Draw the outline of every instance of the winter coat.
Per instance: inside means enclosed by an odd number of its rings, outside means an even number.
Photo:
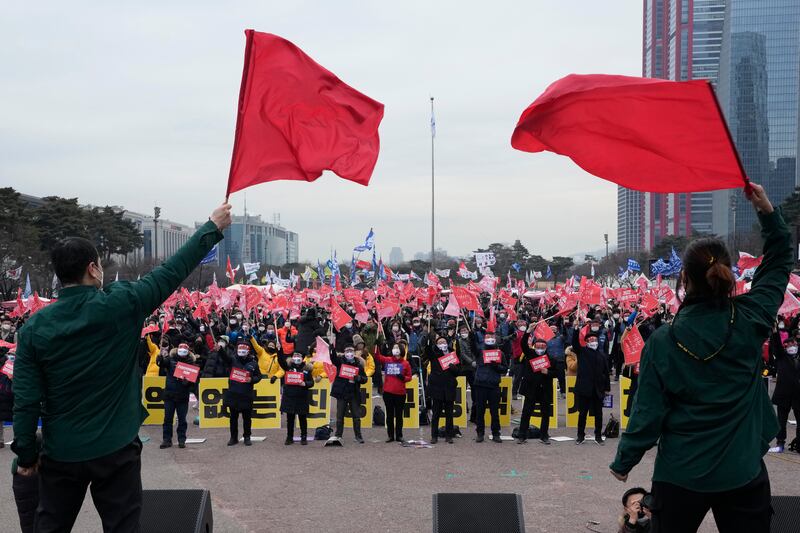
[[[576,354],[573,350],[571,346],[567,346],[565,350],[566,376],[577,376],[578,364],[578,359]]]
[[[433,341],[429,339],[429,343],[426,353],[426,358],[429,365],[428,386],[426,391],[433,400],[454,401],[456,396],[458,370],[460,362],[451,366],[445,371],[440,364],[439,359],[451,351],[450,347],[446,352],[441,352]]]
[[[291,357],[281,358],[276,359],[284,372],[283,379],[283,392],[281,396],[281,404],[280,408],[281,412],[302,415],[307,415],[309,411],[310,393],[310,389],[315,384],[312,375],[313,365],[304,362],[299,365],[293,365]],[[304,385],[290,385],[286,384],[286,372],[302,372],[304,379]]]
[[[310,316],[306,313],[298,319],[297,335],[295,337],[295,351],[307,356],[309,347],[314,344],[317,336],[323,336],[327,333],[319,321],[315,314]]]
[[[230,362],[231,356],[228,351],[227,347],[223,348],[218,348],[210,352],[202,371],[202,377],[206,378],[223,377],[228,377],[230,373]]]
[[[244,360],[236,356],[229,359],[231,370],[236,369],[244,370],[250,373],[251,381],[247,383],[242,383],[228,378],[228,388],[224,394],[223,399],[223,405],[229,408],[233,408],[239,410],[251,410],[254,397],[254,391],[253,386],[261,380],[262,376],[259,370],[258,362],[251,356]]]
[[[473,382],[473,386],[487,388],[498,388],[500,384],[501,378],[508,370],[508,366],[501,350],[501,361],[498,363],[484,363],[483,351],[477,356],[476,363],[475,376]]]
[[[608,358],[599,348],[595,350],[585,347],[581,347],[579,343],[579,336],[576,331],[573,341],[573,350],[577,355],[578,362],[577,375],[575,386],[575,394],[581,396],[593,396],[597,398],[604,398],[605,392],[611,390],[608,363]]]
[[[777,373],[777,379],[772,398],[772,403],[775,405],[788,407],[792,405],[793,401],[800,399],[800,353],[793,356],[788,355],[785,350],[778,334],[772,334],[770,341],[775,358],[775,365]]]
[[[334,346],[336,351],[340,353],[344,351],[345,346],[349,344],[352,345],[353,343],[353,337],[354,333],[352,329],[347,328],[343,328],[336,333]]]
[[[151,337],[149,334],[145,336],[149,360],[145,372],[145,376],[159,376],[159,366],[156,360],[160,353],[160,347],[152,341]]]
[[[360,385],[367,382],[367,377],[364,368],[364,364],[356,358],[351,362],[347,362],[344,357],[334,352],[330,353],[331,361],[337,368],[337,375],[331,387],[330,394],[333,397],[339,399],[360,399]],[[342,378],[340,370],[343,364],[358,367],[358,374],[352,379]]]
[[[285,325],[277,330],[277,335],[280,342],[280,347],[284,354],[289,355],[293,354],[295,349],[295,339],[298,333],[297,328],[291,325],[287,322]]]
[[[277,352],[271,353],[266,351],[255,339],[251,337],[250,341],[256,353],[260,373],[265,377],[273,378],[273,376],[279,378],[283,377],[284,371],[279,363],[281,359]]]
[[[521,380],[519,391],[525,397],[531,397],[537,401],[545,399],[549,399],[552,395],[552,381],[556,376],[556,360],[549,353],[545,353],[549,360],[550,364],[546,374],[539,372],[534,372],[529,361],[540,357],[529,344],[530,338],[530,334],[526,332],[521,339],[521,346],[522,354],[521,361],[522,365],[521,372]]]
[[[166,378],[164,392],[164,399],[174,401],[179,403],[184,402],[188,402],[190,393],[194,390],[195,384],[187,380],[174,377],[174,372],[179,361],[188,364],[195,364],[196,356],[191,351],[187,357],[182,359],[177,356],[177,349],[173,349],[169,351],[169,356],[165,358],[159,355],[157,358],[157,363],[160,369],[164,371]]]
[[[412,375],[411,366],[407,359],[403,358],[398,359],[393,356],[386,356],[376,353],[375,357],[383,366],[386,371],[386,375],[383,386],[384,392],[401,396],[405,396],[406,392],[406,383],[412,380]],[[399,374],[389,372],[394,372],[399,364]]]

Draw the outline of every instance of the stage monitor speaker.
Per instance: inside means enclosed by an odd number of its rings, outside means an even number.
[[[433,533],[524,533],[525,529],[521,496],[517,494],[505,493],[442,493],[433,495]]]
[[[213,518],[210,491],[202,489],[160,490],[144,490],[140,526],[141,533],[213,533]]]
[[[772,496],[772,505],[774,513],[772,517],[770,529],[771,533],[797,533],[800,529],[800,497],[794,496]]]

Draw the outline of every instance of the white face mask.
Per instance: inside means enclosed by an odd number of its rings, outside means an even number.
[[[396,333],[399,332],[400,328],[398,326],[394,326],[393,328],[392,326],[392,331]]]
[[[518,330],[522,332],[526,331],[526,327],[524,326],[520,326],[519,325]]]
[[[591,329],[591,331],[596,332],[600,331],[599,330],[599,326],[592,326]]]
[[[779,322],[778,324],[778,328],[780,329],[784,329],[785,327],[785,326],[784,322]]]
[[[463,339],[467,339],[468,337],[468,333],[461,333],[460,336]]]
[[[260,332],[264,332],[265,331],[265,327],[263,326],[259,326],[259,328],[258,328]]]
[[[241,320],[243,317],[244,316],[240,313],[238,313],[235,315],[237,319]]]
[[[447,351],[448,346],[446,345],[448,344],[437,344],[437,348],[441,351],[443,352]]]
[[[189,352],[189,350],[185,349],[178,349],[177,352],[178,355],[182,357],[188,356]]]
[[[352,325],[354,325],[350,322],[348,323],[344,326],[348,329],[352,328]]]
[[[205,332],[205,328],[204,326],[200,326],[199,329],[199,331],[202,332],[200,333]]]
[[[798,347],[796,346],[791,346],[786,348],[786,353],[790,355],[796,355],[798,352]]]
[[[230,323],[231,326],[235,326],[237,323],[237,321],[233,319],[231,319],[229,323]]]
[[[400,356],[401,352],[402,351],[398,348],[393,348],[392,351],[392,355],[395,356]]]
[[[226,343],[223,341],[219,342],[219,344],[220,348],[224,349],[226,347]]]
[[[486,338],[484,342],[487,346],[494,346],[496,342],[496,339],[492,338]]]
[[[598,342],[588,342],[586,346],[590,349],[595,350],[598,348]]]
[[[237,350],[237,353],[238,357],[242,358],[246,358],[249,354],[249,350]]]
[[[100,267],[96,265],[96,269],[100,271],[100,276],[95,278],[99,285],[98,288],[102,289],[104,282],[104,272]]]
[[[293,357],[292,360],[295,365],[298,365],[302,363],[302,357]]]
[[[620,315],[615,313],[615,314],[612,315],[612,316],[615,320],[620,318]]]
[[[541,355],[545,354],[546,350],[547,349],[538,348],[534,350],[537,355]]]
[[[347,360],[353,360],[355,356],[355,355],[354,351],[345,351],[344,355]]]
[[[11,329],[11,324],[3,324],[2,327],[3,330],[6,331],[10,331]]]

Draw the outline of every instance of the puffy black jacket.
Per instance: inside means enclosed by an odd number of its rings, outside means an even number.
[[[185,359],[180,359],[177,355],[177,349],[172,349],[168,358],[162,358],[160,354],[156,359],[159,368],[163,370],[166,376],[164,395],[164,400],[172,400],[176,402],[188,402],[190,393],[194,390],[194,384],[190,381],[174,377],[174,372],[179,361],[188,364],[195,364],[195,359],[194,355],[190,353]]]

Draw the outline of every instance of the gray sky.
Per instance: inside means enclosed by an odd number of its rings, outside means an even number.
[[[553,81],[571,72],[641,75],[642,4],[637,0],[613,1],[424,2],[286,1],[248,2],[130,2],[123,8],[108,2],[12,2],[0,7],[0,184],[33,195],[77,196],[84,203],[121,205],[131,210],[150,213],[157,202],[165,218],[186,223],[204,219],[223,198],[229,166],[242,66],[245,28],[274,33],[290,40],[347,83],[385,105],[385,116],[380,128],[381,152],[369,188],[326,174],[314,183],[274,182],[247,189],[248,212],[269,218],[279,211],[283,225],[300,234],[300,259],[325,258],[333,245],[344,259],[373,225],[379,252],[387,259],[391,246],[401,246],[407,260],[417,251],[430,250],[430,95],[436,98],[437,245],[458,256],[491,242],[521,240],[531,251],[547,257],[602,248],[604,231],[616,241],[616,186],[584,172],[566,158],[550,154],[529,154],[512,150],[509,139],[520,113]],[[242,214],[244,193],[231,196],[236,212]]]

